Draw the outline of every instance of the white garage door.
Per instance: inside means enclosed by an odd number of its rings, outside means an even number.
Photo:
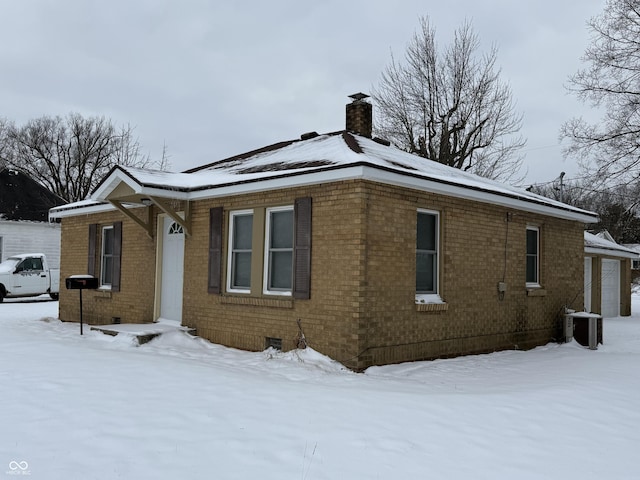
[[[619,316],[620,310],[620,263],[618,260],[602,259],[602,295],[601,299],[602,305],[602,311],[601,313],[603,317],[614,317]]]

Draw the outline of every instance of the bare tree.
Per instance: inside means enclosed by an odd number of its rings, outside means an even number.
[[[561,176],[547,183],[530,186],[527,190],[532,192],[582,209],[596,211],[599,204],[598,200],[600,193],[592,188],[593,184],[587,180],[579,179],[563,181],[563,174]]]
[[[572,118],[561,127],[560,137],[570,141],[564,156],[577,158],[585,168],[593,174],[595,178],[606,179],[611,183],[619,183],[632,180],[640,174],[640,0],[608,0],[603,13],[587,22],[594,38],[581,59],[588,65],[569,78],[568,88],[582,101],[603,112],[603,119],[592,125],[581,118]]]
[[[561,200],[568,204],[598,213],[599,221],[590,227],[595,230],[607,230],[618,243],[640,243],[640,213],[638,208],[640,204],[640,182],[634,182],[627,185],[618,185],[614,188],[609,188],[600,190],[595,188],[594,182],[590,179],[582,179],[570,180],[562,184],[559,178],[545,184],[532,186],[527,190],[557,200]]]
[[[526,143],[518,133],[522,123],[522,115],[516,114],[509,86],[500,80],[500,71],[496,66],[497,50],[494,46],[487,54],[479,54],[479,40],[470,23],[464,23],[455,33],[453,42],[442,50],[437,48],[435,31],[427,17],[420,18],[420,29],[415,33],[406,50],[404,62],[400,63],[392,55],[391,62],[383,73],[378,88],[372,90],[379,117],[378,132],[398,147],[432,160],[490,178],[515,181],[523,161],[517,153]]]
[[[86,118],[76,113],[72,113],[64,118],[44,116],[30,121],[20,127],[10,124],[6,132],[6,142],[0,148],[0,153],[6,165],[24,172],[64,199],[70,202],[85,199],[106,173],[115,165],[134,166],[146,168],[156,165],[149,156],[141,153],[138,139],[133,137],[133,129],[128,125],[117,129],[111,121],[101,117],[92,117]],[[163,164],[166,164],[163,153]]]
[[[8,137],[8,133],[11,125],[9,121],[3,118],[0,118],[0,170],[6,167],[6,162],[5,158],[7,157],[10,147],[10,143]]]

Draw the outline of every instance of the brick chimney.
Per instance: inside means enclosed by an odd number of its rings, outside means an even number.
[[[370,97],[363,93],[357,93],[349,96],[352,100],[352,102],[346,105],[346,130],[349,132],[370,138],[372,137],[372,104],[365,100]]]

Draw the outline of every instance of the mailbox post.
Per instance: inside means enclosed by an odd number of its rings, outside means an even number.
[[[74,276],[67,277],[65,281],[66,289],[70,290],[75,289],[79,290],[80,314],[80,334],[83,335],[83,315],[82,294],[82,290],[87,289],[97,289],[99,285],[98,278],[88,275],[72,275]]]

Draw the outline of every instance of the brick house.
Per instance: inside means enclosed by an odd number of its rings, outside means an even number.
[[[318,136],[315,132],[180,173],[172,173],[117,167],[104,178],[90,200],[51,210],[51,216],[62,222],[62,277],[90,272],[99,278],[103,288],[85,293],[84,318],[95,324],[110,324],[115,317],[124,323],[141,323],[167,319],[196,329],[198,335],[213,342],[248,350],[261,350],[272,344],[286,350],[296,348],[301,326],[309,346],[357,370],[372,365],[536,346],[560,337],[562,307],[583,304],[584,224],[597,221],[595,214],[411,155],[371,136],[371,104],[356,95],[346,109],[346,130]],[[60,297],[60,319],[77,321],[77,295],[62,291]]]

